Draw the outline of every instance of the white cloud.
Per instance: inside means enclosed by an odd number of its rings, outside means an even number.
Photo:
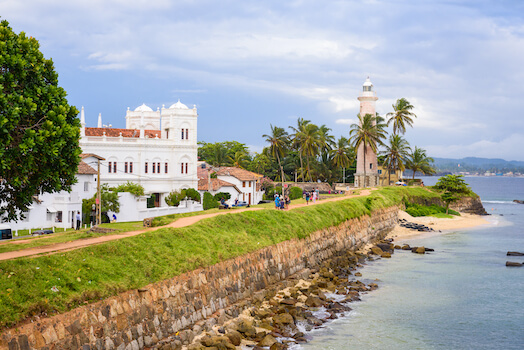
[[[354,119],[338,119],[334,121],[336,122],[334,123],[339,124],[346,125],[350,125],[358,123],[358,120]]]

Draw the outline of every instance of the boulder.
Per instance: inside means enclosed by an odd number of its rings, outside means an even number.
[[[283,350],[285,349],[285,345],[279,342],[278,342],[274,343],[274,344],[270,346],[270,350]]]
[[[284,313],[280,314],[273,316],[273,323],[276,324],[284,324],[282,325],[290,324],[294,324],[294,320],[292,316],[288,313]]]
[[[506,262],[506,266],[513,267],[520,267],[524,264],[518,262],[514,262],[508,261]]]
[[[385,252],[381,254],[381,257],[384,258],[391,258],[391,253],[389,252]]]
[[[423,247],[413,247],[412,250],[413,253],[421,254],[425,254],[425,247],[421,246]]]
[[[385,252],[380,248],[378,246],[374,246],[370,249],[372,253],[372,254],[376,255],[380,255],[379,256],[383,253]]]
[[[275,343],[278,341],[270,334],[269,334],[265,336],[257,345],[261,347],[270,347]]]
[[[321,299],[317,297],[313,296],[309,296],[305,304],[309,307],[319,307],[323,305],[323,303]]]
[[[520,252],[512,251],[508,251],[507,254],[507,256],[524,256],[524,253]]]
[[[240,333],[236,331],[231,331],[226,334],[232,344],[236,346],[239,346],[241,342],[242,338]]]
[[[404,244],[401,249],[404,250],[411,250],[411,248],[408,244]]]

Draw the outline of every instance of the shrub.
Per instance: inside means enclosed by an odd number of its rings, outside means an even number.
[[[425,216],[429,216],[440,213],[446,213],[446,208],[436,205],[424,206],[412,203],[406,202],[406,212],[412,216],[415,217]],[[460,215],[457,211],[449,210],[449,214],[456,215]]]
[[[190,199],[191,199],[195,201],[200,201],[201,197],[199,192],[196,190],[192,188],[190,188],[185,190],[185,196],[187,196],[189,200]]]
[[[136,197],[143,196],[144,194],[144,188],[140,184],[134,183],[128,181],[126,184],[119,185],[119,186],[114,189],[114,191],[119,192],[128,192],[132,194]]]
[[[178,206],[183,198],[185,197],[185,192],[183,189],[182,192],[177,191],[173,191],[168,195],[166,196],[165,201],[169,206]]]
[[[292,200],[302,198],[303,192],[301,188],[297,187],[291,187],[289,190],[289,199]]]
[[[203,201],[203,209],[206,210],[219,207],[218,201],[216,201],[214,197],[208,192],[204,192]]]
[[[220,192],[214,195],[214,199],[217,201],[220,201],[223,197],[225,200],[229,200],[231,198],[231,194],[226,192]]]

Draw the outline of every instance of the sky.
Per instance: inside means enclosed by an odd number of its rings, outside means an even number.
[[[23,32],[39,40],[44,57],[52,59],[59,76],[59,84],[67,91],[69,104],[85,108],[87,126],[96,126],[100,112],[104,124],[124,129],[126,108],[133,109],[144,103],[154,109],[180,101],[190,107],[196,105],[198,112],[198,140],[207,142],[238,141],[248,145],[253,152],[260,152],[266,144],[262,135],[270,133],[270,125],[282,127],[296,126],[298,117],[329,127],[336,138],[347,136],[359,110],[358,98],[365,80],[369,75],[378,97],[377,110],[383,116],[393,111],[392,105],[398,98],[406,98],[414,107],[415,123],[404,135],[410,144],[424,149],[433,157],[460,158],[470,156],[524,161],[524,118],[520,115],[524,110],[524,2],[517,0],[419,0],[296,1],[204,0],[2,0],[0,4],[0,15],[16,33]]]

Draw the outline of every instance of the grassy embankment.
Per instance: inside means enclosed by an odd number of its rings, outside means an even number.
[[[136,236],[62,253],[31,258],[0,261],[0,328],[12,326],[30,316],[44,313],[48,315],[66,311],[83,304],[99,300],[123,291],[142,287],[148,284],[169,278],[200,267],[204,267],[284,241],[295,238],[301,239],[320,229],[338,225],[349,219],[367,214],[374,210],[400,204],[406,198],[413,196],[433,197],[438,195],[421,188],[384,188],[364,197],[358,197],[285,211],[271,210],[249,211],[232,215],[223,215],[204,220],[184,228],[163,228]]]

